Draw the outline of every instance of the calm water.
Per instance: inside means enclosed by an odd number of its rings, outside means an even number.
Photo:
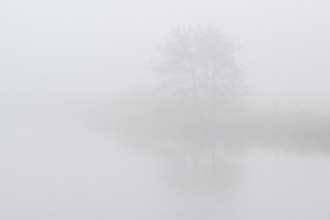
[[[137,150],[132,150],[132,146],[123,146],[117,143],[105,133],[98,133],[81,126],[52,121],[11,120],[6,121],[1,127],[0,160],[0,217],[7,220],[20,219],[42,220],[47,219],[73,220],[96,219],[142,219],[242,219],[246,220],[285,219],[330,219],[330,188],[330,161],[328,155],[316,154],[300,154],[280,151],[276,152],[257,147],[240,154],[227,153],[219,157],[217,176],[206,172],[202,162],[200,173],[193,175],[185,170],[186,163],[180,163],[180,158]]]

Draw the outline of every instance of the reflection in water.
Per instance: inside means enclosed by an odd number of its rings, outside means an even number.
[[[194,172],[186,172],[189,167],[189,156],[185,157],[180,154],[153,153],[133,150],[114,142],[112,138],[81,127],[66,123],[42,120],[38,123],[35,119],[31,125],[31,121],[11,123],[11,126],[2,127],[1,150],[0,171],[1,175],[0,190],[0,216],[4,219],[122,219],[214,219],[325,219],[330,216],[327,206],[330,202],[330,177],[328,173],[330,166],[329,158],[323,155],[301,155],[285,152],[275,152],[256,147],[242,152],[227,152],[219,150],[216,171],[210,169],[210,155],[206,153],[201,156],[198,170]]]
[[[236,159],[233,163],[232,159],[225,158],[219,161],[216,174],[212,172],[211,173],[206,169],[200,169],[198,173],[194,173],[187,178],[175,178],[169,188],[169,200],[164,204],[167,208],[165,213],[166,219],[216,219],[220,218],[232,219],[240,214],[240,211],[236,210],[241,208],[240,202],[237,196],[240,190],[239,183],[241,177],[240,172],[241,170]]]

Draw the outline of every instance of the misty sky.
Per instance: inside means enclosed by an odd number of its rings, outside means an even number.
[[[107,94],[151,83],[150,73],[147,68],[149,61],[155,57],[157,45],[162,43],[171,27],[185,25],[215,25],[224,31],[237,44],[239,61],[243,66],[250,92],[248,99],[254,106],[284,106],[317,110],[328,110],[330,106],[329,97],[330,93],[329,80],[330,68],[327,61],[330,51],[330,2],[325,0],[306,1],[280,0],[275,1],[245,0],[218,1],[206,0],[201,1],[173,0],[164,1],[146,0],[135,1],[71,0],[48,1],[34,0],[27,1],[19,0],[1,0],[0,5],[0,97],[9,98],[13,97],[47,95],[51,94],[56,96],[67,95]]]

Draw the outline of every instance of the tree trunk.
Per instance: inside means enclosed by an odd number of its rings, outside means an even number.
[[[211,117],[213,122],[215,122],[216,116],[216,105],[217,91],[216,74],[216,68],[215,66],[212,72],[212,91],[211,106],[212,104],[211,109],[212,107],[211,112]]]
[[[217,167],[216,158],[217,160],[216,148],[214,144],[211,148],[211,163],[213,175],[216,176],[217,172]]]
[[[193,96],[194,102],[196,106],[198,113],[201,117],[202,113],[202,112],[200,104],[199,99],[197,88],[196,75],[194,71],[192,69],[191,72],[192,84]]]
[[[216,68],[214,65],[214,68],[212,72],[212,90],[211,111],[211,128],[210,132],[212,132],[211,137],[212,138],[211,143],[211,160],[213,175],[216,176],[217,169],[216,165],[216,138],[217,132],[216,127],[217,129],[216,122],[216,117],[217,119],[216,110],[217,110],[216,107],[217,89],[216,76]]]
[[[192,174],[196,176],[198,175],[199,169],[199,154],[198,152],[194,152],[194,154],[193,152],[191,157],[192,167]]]

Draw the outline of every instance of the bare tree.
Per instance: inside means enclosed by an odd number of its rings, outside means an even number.
[[[235,56],[235,47],[228,37],[215,27],[209,26],[207,27],[199,27],[177,28],[172,29],[169,37],[163,46],[159,48],[160,56],[159,60],[153,63],[153,68],[162,80],[163,83],[161,91],[166,93],[170,99],[179,99],[181,105],[185,104],[189,106],[189,114],[194,112],[192,121],[199,121],[195,125],[196,129],[189,128],[194,131],[193,136],[203,137],[202,139],[214,140],[211,147],[212,153],[212,163],[215,168],[215,142],[217,134],[217,120],[220,110],[235,98],[243,94],[244,88],[239,66],[236,61]]]
[[[233,44],[226,35],[216,28],[211,26],[204,28],[200,27],[178,28],[172,29],[171,33],[164,46],[159,48],[161,59],[153,65],[154,69],[164,81],[164,89],[173,94],[175,93],[185,97],[187,101],[192,100],[197,111],[204,117],[215,119],[217,115],[218,106],[227,102],[232,101],[234,97],[242,94],[244,90],[238,64],[235,59],[235,48]]]

